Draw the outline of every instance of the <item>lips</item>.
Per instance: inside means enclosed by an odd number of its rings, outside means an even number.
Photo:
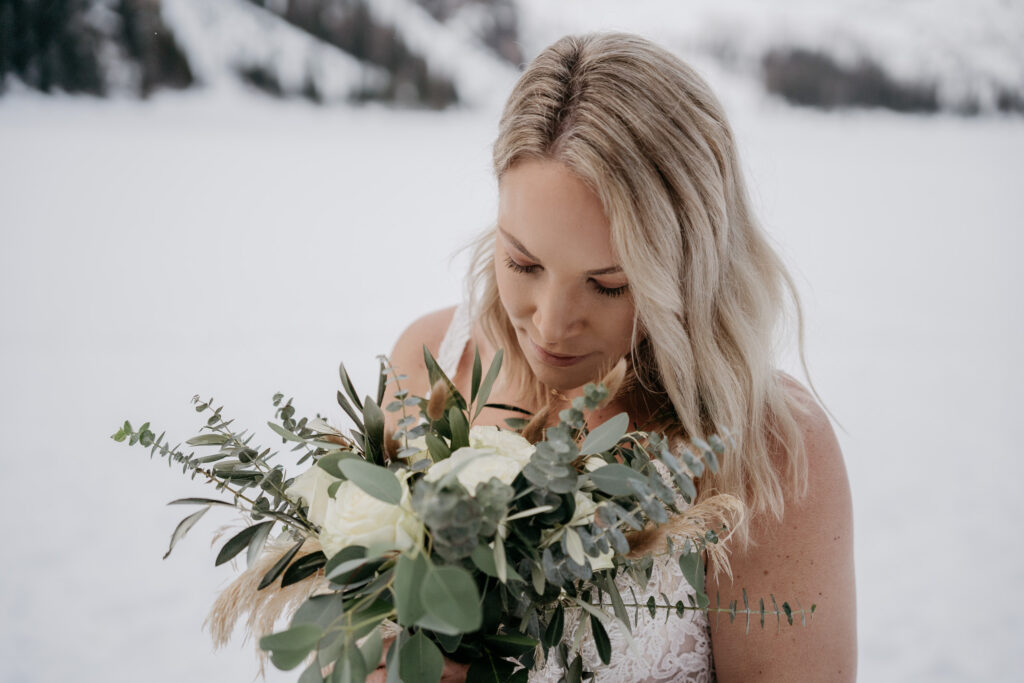
[[[577,355],[569,355],[552,353],[542,348],[530,339],[529,341],[530,345],[538,359],[547,364],[557,367],[568,367],[574,365],[582,360],[589,354]]]

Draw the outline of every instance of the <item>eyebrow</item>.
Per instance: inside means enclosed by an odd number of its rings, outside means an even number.
[[[531,260],[539,262],[540,260],[529,252],[524,245],[506,231],[499,225],[498,230],[504,238],[510,242],[513,246],[525,256]],[[622,269],[621,266],[611,266],[603,268],[587,271],[585,274],[589,276],[596,276],[621,273]]]

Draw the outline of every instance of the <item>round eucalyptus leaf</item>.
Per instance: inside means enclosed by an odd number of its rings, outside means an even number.
[[[402,683],[437,683],[440,679],[443,670],[444,662],[442,653],[436,645],[426,637],[422,631],[418,632],[402,645],[399,654],[399,663]]]
[[[482,621],[482,612],[478,590],[472,576],[465,570],[459,567],[447,566],[434,568],[428,571],[423,581],[420,593],[421,602],[428,615],[459,632],[466,633],[478,630]]]
[[[347,478],[366,493],[386,503],[396,505],[400,503],[402,496],[401,484],[395,474],[385,468],[357,459],[341,459],[337,464],[338,468]]]

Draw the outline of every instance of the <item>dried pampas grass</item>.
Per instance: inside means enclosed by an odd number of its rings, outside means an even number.
[[[291,539],[285,538],[268,542],[263,552],[253,565],[236,578],[216,599],[204,623],[204,627],[209,629],[216,649],[227,644],[239,620],[246,616],[246,641],[253,634],[259,636],[273,632],[276,623],[283,615],[292,613],[311,596],[327,590],[328,584],[321,571],[301,581],[283,588],[278,583],[258,591],[258,586],[265,575],[296,542]],[[294,560],[321,550],[316,538],[307,538]],[[259,653],[261,676],[268,656],[262,649]]]
[[[718,529],[724,525],[729,532],[716,544],[707,544],[708,560],[716,577],[721,570],[731,578],[731,572],[727,552],[725,545],[729,538],[744,521],[745,509],[739,498],[729,494],[716,494],[694,505],[688,507],[680,514],[670,518],[665,524],[648,526],[640,531],[627,534],[630,547],[629,558],[638,558],[649,552],[660,552],[664,547],[667,538],[671,537],[675,543],[687,539],[703,538],[706,529]]]

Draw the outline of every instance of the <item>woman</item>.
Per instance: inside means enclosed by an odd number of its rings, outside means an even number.
[[[622,388],[591,424],[625,410],[642,427],[662,430],[679,439],[730,429],[737,445],[723,459],[719,473],[702,476],[698,501],[714,493],[730,493],[744,502],[748,520],[730,538],[730,572],[708,572],[708,593],[724,602],[770,596],[818,604],[809,627],[753,627],[704,617],[643,620],[633,632],[641,654],[618,648],[609,668],[597,668],[598,680],[825,681],[855,678],[856,650],[851,501],[842,457],[826,415],[802,386],[776,369],[773,354],[776,329],[788,293],[800,311],[793,284],[753,217],[743,183],[733,137],[717,99],[694,71],[668,52],[637,36],[614,33],[565,37],[542,52],[525,70],[506,104],[493,154],[499,189],[498,225],[478,242],[473,306],[439,311],[414,322],[397,341],[391,361],[409,376],[414,393],[430,389],[421,354],[424,344],[448,366],[459,389],[468,394],[473,348],[478,346],[485,365],[500,347],[505,351],[502,379],[490,400],[549,414],[617,366],[624,374]],[[673,601],[691,590],[670,558],[658,558],[651,586],[639,587],[638,596],[667,591]],[[488,409],[477,423],[502,425],[506,414]],[[445,680],[459,680],[466,667],[449,662]],[[558,680],[552,666],[533,673],[533,680]]]

